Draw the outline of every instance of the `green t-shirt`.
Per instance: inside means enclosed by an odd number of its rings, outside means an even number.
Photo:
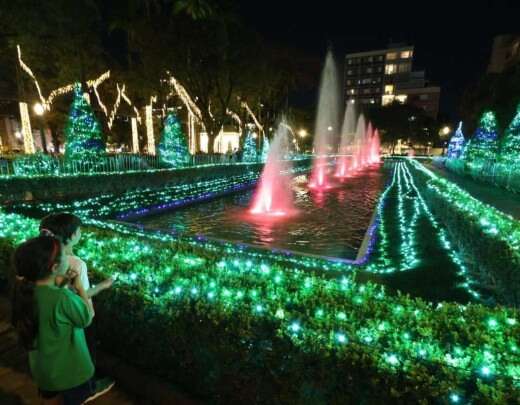
[[[39,326],[37,337],[35,343],[35,350],[29,352],[29,361],[32,375],[40,389],[50,391],[62,391],[83,384],[93,376],[94,368],[87,345],[83,328],[87,327],[91,321],[91,317],[85,304],[80,297],[68,289],[45,285],[35,287],[35,297]]]

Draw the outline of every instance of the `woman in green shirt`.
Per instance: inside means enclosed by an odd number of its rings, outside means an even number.
[[[17,330],[21,341],[29,351],[29,359],[30,369],[44,403],[80,404],[88,400],[96,390],[93,382],[94,368],[87,346],[83,329],[89,325],[94,315],[92,305],[82,286],[80,278],[76,272],[67,271],[68,262],[61,244],[55,237],[41,236],[27,241],[16,248],[14,257],[16,276],[13,298],[12,322]],[[68,282],[72,282],[77,294],[66,288],[60,287]]]

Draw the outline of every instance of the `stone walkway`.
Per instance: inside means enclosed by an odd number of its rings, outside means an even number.
[[[464,177],[455,173],[451,172],[444,168],[430,163],[422,163],[429,169],[435,173],[453,182],[466,191],[474,197],[483,202],[496,208],[504,213],[508,214],[520,221],[520,194],[516,194],[512,192],[483,182],[479,182],[468,177]]]
[[[5,296],[0,296],[0,404],[4,405],[27,404],[40,404],[36,387],[30,376],[26,352],[18,345],[14,330],[8,321],[9,313],[9,304]],[[119,389],[116,381],[116,386],[107,394],[89,403],[95,405],[126,405],[137,404],[138,402],[130,398],[130,396]]]

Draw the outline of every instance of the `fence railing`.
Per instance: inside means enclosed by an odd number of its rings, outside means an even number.
[[[24,155],[13,157],[6,156],[4,157],[0,156],[0,176],[36,176],[89,173],[111,173],[173,168],[172,166],[164,163],[158,156],[129,154],[122,154],[110,155],[71,162],[66,162],[62,156],[58,156],[43,154],[38,154],[34,155]],[[187,167],[211,164],[226,164],[241,163],[240,159],[238,155],[215,154],[198,154],[196,155],[191,155],[188,161],[183,167]]]

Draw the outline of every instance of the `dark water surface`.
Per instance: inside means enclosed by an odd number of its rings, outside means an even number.
[[[156,215],[136,219],[132,222],[141,224],[148,228],[168,229],[186,235],[201,235],[233,241],[238,241],[262,247],[277,248],[320,255],[354,259],[365,235],[385,180],[385,169],[380,166],[366,169],[355,176],[346,179],[335,188],[322,193],[311,191],[307,188],[307,174],[295,177],[292,184],[296,213],[290,217],[264,220],[251,215],[248,209],[254,190],[231,195],[208,202]]]

